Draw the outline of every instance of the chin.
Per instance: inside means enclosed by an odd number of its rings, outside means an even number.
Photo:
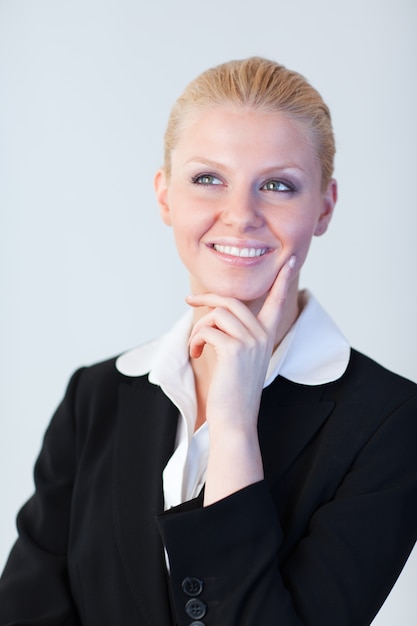
[[[217,289],[217,293],[222,296],[234,298],[243,302],[247,304],[256,303],[261,301],[263,302],[267,295],[269,291],[270,287],[264,288],[263,289],[257,288],[256,289],[244,287],[239,288],[237,285],[227,286]]]
[[[234,298],[247,304],[259,302],[263,302],[267,295],[273,283],[275,276],[271,277],[271,283],[263,277],[263,280],[256,280],[252,277],[246,281],[240,277],[236,277],[232,278],[218,275],[209,280],[203,281],[199,281],[191,279],[191,283],[192,291],[196,293],[212,293],[224,297]]]

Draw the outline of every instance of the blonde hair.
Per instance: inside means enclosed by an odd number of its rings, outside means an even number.
[[[168,178],[171,172],[171,153],[177,142],[181,131],[190,114],[215,106],[240,106],[263,112],[281,112],[287,115],[307,132],[321,164],[322,176],[322,189],[326,188],[332,176],[334,167],[335,144],[330,113],[320,94],[311,86],[303,76],[273,61],[259,57],[251,57],[246,59],[231,61],[206,70],[190,83],[174,104],[169,118],[164,140],[165,144],[164,168]]]

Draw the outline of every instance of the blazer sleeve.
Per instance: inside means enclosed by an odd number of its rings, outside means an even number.
[[[48,624],[59,624],[63,626],[80,626],[80,620],[71,597],[67,569],[67,549],[72,489],[75,472],[75,441],[73,423],[73,395],[80,370],[71,379],[65,397],[56,412],[46,432],[41,452],[35,466],[35,478],[36,492],[20,511],[17,520],[19,536],[11,552],[0,581],[0,626],[11,626],[24,624],[28,626],[44,626]]]
[[[396,409],[378,427],[352,464],[331,500],[317,504],[306,531],[284,562],[279,562],[279,551],[283,541],[283,532],[272,493],[265,481],[258,482],[206,508],[194,500],[159,515],[158,522],[169,558],[172,593],[179,626],[188,626],[194,617],[196,624],[231,626],[336,626],[368,626],[380,608],[401,570],[414,544],[417,534],[417,397],[413,396]]]

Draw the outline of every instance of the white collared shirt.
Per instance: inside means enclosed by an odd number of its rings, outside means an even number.
[[[193,321],[193,313],[189,310],[168,333],[155,340],[126,352],[117,359],[116,368],[124,375],[134,377],[147,374],[150,382],[161,387],[163,391],[178,408],[180,417],[178,423],[175,449],[163,472],[163,485],[165,510],[197,496],[205,481],[209,446],[207,422],[194,432],[197,411],[193,371],[189,362],[188,341]],[[329,316],[309,292],[301,292],[302,311],[294,324],[272,355],[265,379],[264,389],[279,375],[297,384],[312,385],[324,384],[341,378],[348,365],[350,354],[349,344]]]

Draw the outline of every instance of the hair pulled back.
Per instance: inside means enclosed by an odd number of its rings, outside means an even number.
[[[164,167],[168,179],[171,171],[171,153],[177,142],[182,129],[189,116],[205,109],[217,106],[239,106],[262,112],[277,112],[285,114],[301,127],[306,134],[316,152],[321,164],[322,176],[322,189],[326,188],[332,176],[334,167],[335,144],[330,113],[320,94],[308,82],[303,76],[273,61],[259,57],[251,57],[246,59],[230,61],[206,70],[191,82],[174,104],[169,119],[165,135]]]

